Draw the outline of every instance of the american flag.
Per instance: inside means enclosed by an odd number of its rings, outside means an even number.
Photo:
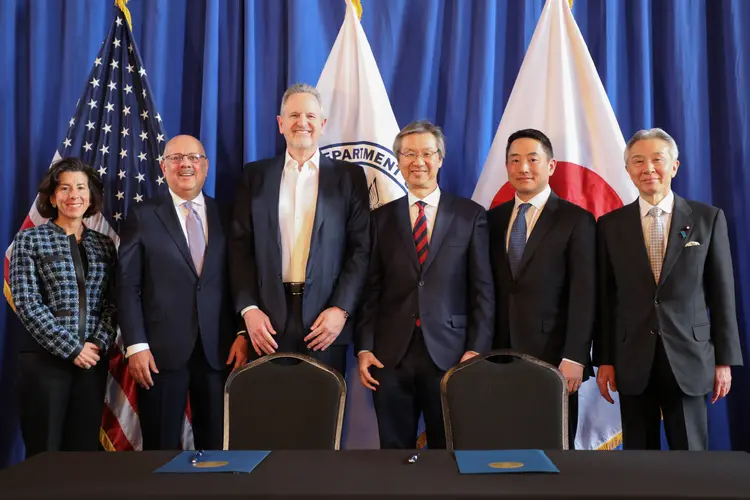
[[[122,13],[118,11],[86,81],[84,90],[68,123],[68,130],[53,158],[52,163],[64,157],[78,157],[98,171],[104,186],[104,202],[102,212],[84,221],[85,226],[110,236],[119,245],[118,232],[130,206],[152,196],[167,193],[167,187],[159,166],[167,139],[163,129],[162,119],[152,101],[147,72],[139,54],[129,23],[129,14],[126,9]],[[109,363],[109,372],[100,439],[104,448],[111,451],[142,449],[142,441],[137,412],[135,382],[130,376],[125,363],[121,336],[118,331],[117,344]],[[34,202],[21,228],[21,230],[47,222],[39,215]],[[13,305],[9,287],[9,267],[12,245],[6,251],[4,265],[4,291],[9,303]],[[182,445],[186,448],[192,448],[192,434],[187,416]]]

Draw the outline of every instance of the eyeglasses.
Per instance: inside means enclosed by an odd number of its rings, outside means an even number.
[[[414,151],[401,152],[400,155],[409,161],[416,161],[417,157],[421,157],[425,162],[429,161],[438,155],[441,151],[437,150],[435,151],[428,151],[420,153],[412,152]]]
[[[187,158],[191,163],[196,164],[200,162],[201,160],[206,158],[206,156],[201,154],[195,153],[190,153],[188,154],[173,154],[163,157],[168,161],[173,164],[179,164],[183,162],[183,158]]]

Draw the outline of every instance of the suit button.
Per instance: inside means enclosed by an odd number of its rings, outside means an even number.
[[[410,313],[410,317],[413,318],[417,317],[416,316],[416,314],[414,313]]]
[[[281,279],[282,279],[282,274],[278,274],[278,278]]]
[[[660,303],[660,301],[657,297],[654,301],[654,303],[657,307]]]
[[[201,285],[197,285],[197,290],[200,291],[201,289]]]
[[[418,285],[419,287],[423,287],[424,285],[424,281],[419,281]]]
[[[652,330],[649,332],[653,335],[658,335],[658,330]]]

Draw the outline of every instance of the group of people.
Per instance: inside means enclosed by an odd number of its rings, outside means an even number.
[[[720,209],[676,196],[670,187],[679,165],[676,142],[660,128],[635,133],[624,153],[625,167],[640,195],[636,201],[599,218],[554,194],[548,182],[557,165],[549,138],[537,129],[518,130],[506,142],[506,168],[515,199],[487,211],[475,202],[441,191],[437,178],[447,152],[442,130],[427,121],[412,122],[399,132],[392,147],[408,189],[407,195],[370,212],[367,179],[361,167],[322,155],[317,145],[327,123],[318,92],[307,84],[295,84],[283,96],[277,124],[287,143],[284,155],[246,164],[232,212],[201,192],[210,163],[199,140],[182,134],[166,143],[161,166],[170,194],[134,205],[121,227],[119,252],[110,238],[85,227],[83,219],[100,211],[103,187],[94,169],[75,158],[61,159],[50,168],[40,186],[37,209],[49,222],[17,234],[11,261],[11,289],[17,312],[25,328],[20,355],[19,387],[22,429],[28,456],[46,450],[97,450],[109,351],[119,325],[130,373],[138,385],[137,399],[144,449],[178,449],[189,394],[196,448],[221,449],[223,439],[223,388],[228,372],[258,357],[277,352],[302,352],[344,374],[348,346],[353,340],[362,385],[372,390],[382,448],[414,448],[419,416],[423,414],[429,448],[445,447],[440,395],[440,379],[450,367],[493,349],[514,349],[556,366],[568,381],[570,440],[576,439],[578,389],[598,365],[597,383],[603,397],[612,402],[610,391],[619,391],[625,449],[659,449],[662,414],[670,449],[707,449],[706,395],[716,401],[730,392],[730,365],[742,364],[734,300],[733,274],[725,214]]]

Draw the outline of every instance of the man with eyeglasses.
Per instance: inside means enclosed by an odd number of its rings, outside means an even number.
[[[381,448],[411,449],[415,447],[419,416],[423,413],[429,449],[446,448],[440,394],[440,381],[445,372],[454,365],[490,349],[494,317],[494,293],[489,257],[488,227],[484,208],[472,201],[440,191],[437,179],[445,154],[445,139],[440,128],[426,121],[408,124],[396,137],[393,150],[398,156],[399,168],[408,186],[408,195],[374,210],[371,222],[371,253],[369,274],[355,343],[362,385],[372,390],[379,431]]]
[[[364,170],[357,165],[328,158],[319,152],[318,141],[326,122],[319,93],[308,84],[295,84],[284,93],[278,118],[279,131],[286,138],[286,150],[283,155],[246,164],[236,199],[230,246],[230,262],[235,308],[242,316],[255,353],[258,357],[277,352],[290,352],[308,355],[344,374],[347,348],[352,336],[351,317],[357,308],[366,277],[369,257],[369,198]]]
[[[144,450],[163,449],[180,449],[183,423],[189,392],[195,445],[198,449],[221,449],[223,445],[223,390],[228,364],[237,369],[246,362],[249,346],[247,338],[236,334],[237,316],[233,313],[229,284],[227,250],[229,216],[221,211],[215,200],[201,193],[209,166],[202,144],[195,137],[180,135],[170,140],[165,147],[161,168],[169,188],[169,195],[133,204],[122,227],[116,283],[118,318],[123,337],[130,372],[137,383],[137,397]]]
[[[489,210],[490,241],[494,281],[497,292],[494,348],[510,349],[530,355],[559,368],[567,380],[569,395],[569,447],[573,450],[577,424],[578,390],[591,371],[590,351],[595,315],[595,256],[596,226],[593,214],[557,196],[550,188],[549,181],[557,166],[550,139],[537,129],[524,129],[509,135],[506,147],[506,166],[509,182],[516,191],[514,199]]]

